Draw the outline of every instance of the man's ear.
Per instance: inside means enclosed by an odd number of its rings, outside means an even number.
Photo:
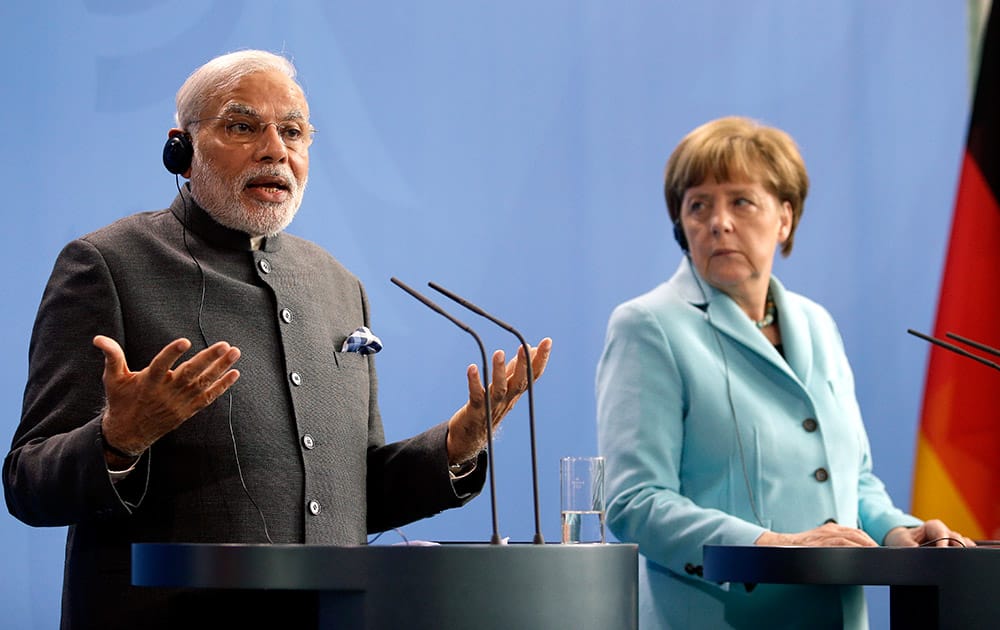
[[[169,172],[189,179],[191,172],[191,164],[193,157],[193,146],[190,134],[179,128],[173,128],[168,131],[168,139],[164,146],[162,159],[164,165]]]

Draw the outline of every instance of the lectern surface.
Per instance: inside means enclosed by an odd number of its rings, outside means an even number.
[[[431,546],[366,546],[139,544],[133,545],[132,583],[138,586],[240,589],[286,589],[315,591],[320,595],[321,627],[392,628],[496,628],[545,629],[561,627],[615,629],[637,629],[637,547],[633,545],[530,545],[446,544]]]
[[[1000,598],[995,594],[1000,581],[1000,548],[991,546],[975,547],[786,547],[705,545],[704,550],[704,577],[709,580],[752,583],[890,585],[892,628],[942,628],[971,629],[1000,627]]]

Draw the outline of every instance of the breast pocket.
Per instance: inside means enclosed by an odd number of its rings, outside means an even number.
[[[367,375],[368,365],[368,356],[357,352],[334,352],[334,359],[335,365],[342,370],[363,370]]]
[[[331,385],[325,397],[326,404],[331,406],[327,410],[341,421],[350,424],[357,422],[367,425],[371,399],[371,383],[368,357],[354,352],[335,352],[333,366],[328,371]]]

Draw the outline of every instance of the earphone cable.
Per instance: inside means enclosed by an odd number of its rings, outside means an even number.
[[[705,317],[718,345],[723,362],[725,374],[727,399],[733,421],[743,477],[747,491],[751,510],[757,522],[761,527],[765,527],[757,509],[754,495],[748,472],[743,442],[732,393],[731,376],[726,353],[719,334],[711,318],[707,293],[702,285],[689,255],[686,257],[692,274],[705,302]]]
[[[179,175],[175,174],[175,184],[184,205],[184,220],[182,226],[182,238],[185,248],[199,271],[201,286],[200,300],[197,315],[197,325],[205,348],[210,347],[204,330],[202,317],[205,304],[207,282],[205,272],[200,262],[191,249],[187,236],[189,216],[189,210],[187,199],[182,190],[179,180]],[[240,461],[237,442],[234,429],[232,412],[233,404],[232,389],[227,391],[228,401],[228,407],[227,422],[232,443],[237,470],[243,491],[257,512],[262,524],[264,534],[268,543],[273,544],[268,529],[265,515],[250,492],[244,478]]]

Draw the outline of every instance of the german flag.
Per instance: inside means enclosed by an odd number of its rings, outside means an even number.
[[[953,529],[975,539],[1000,539],[1000,373],[969,359],[931,345],[917,449],[912,510],[919,518],[941,518]],[[992,9],[984,32],[977,84],[956,198],[934,334],[942,339],[950,332],[997,349],[1000,343],[1000,118],[1000,13]]]

